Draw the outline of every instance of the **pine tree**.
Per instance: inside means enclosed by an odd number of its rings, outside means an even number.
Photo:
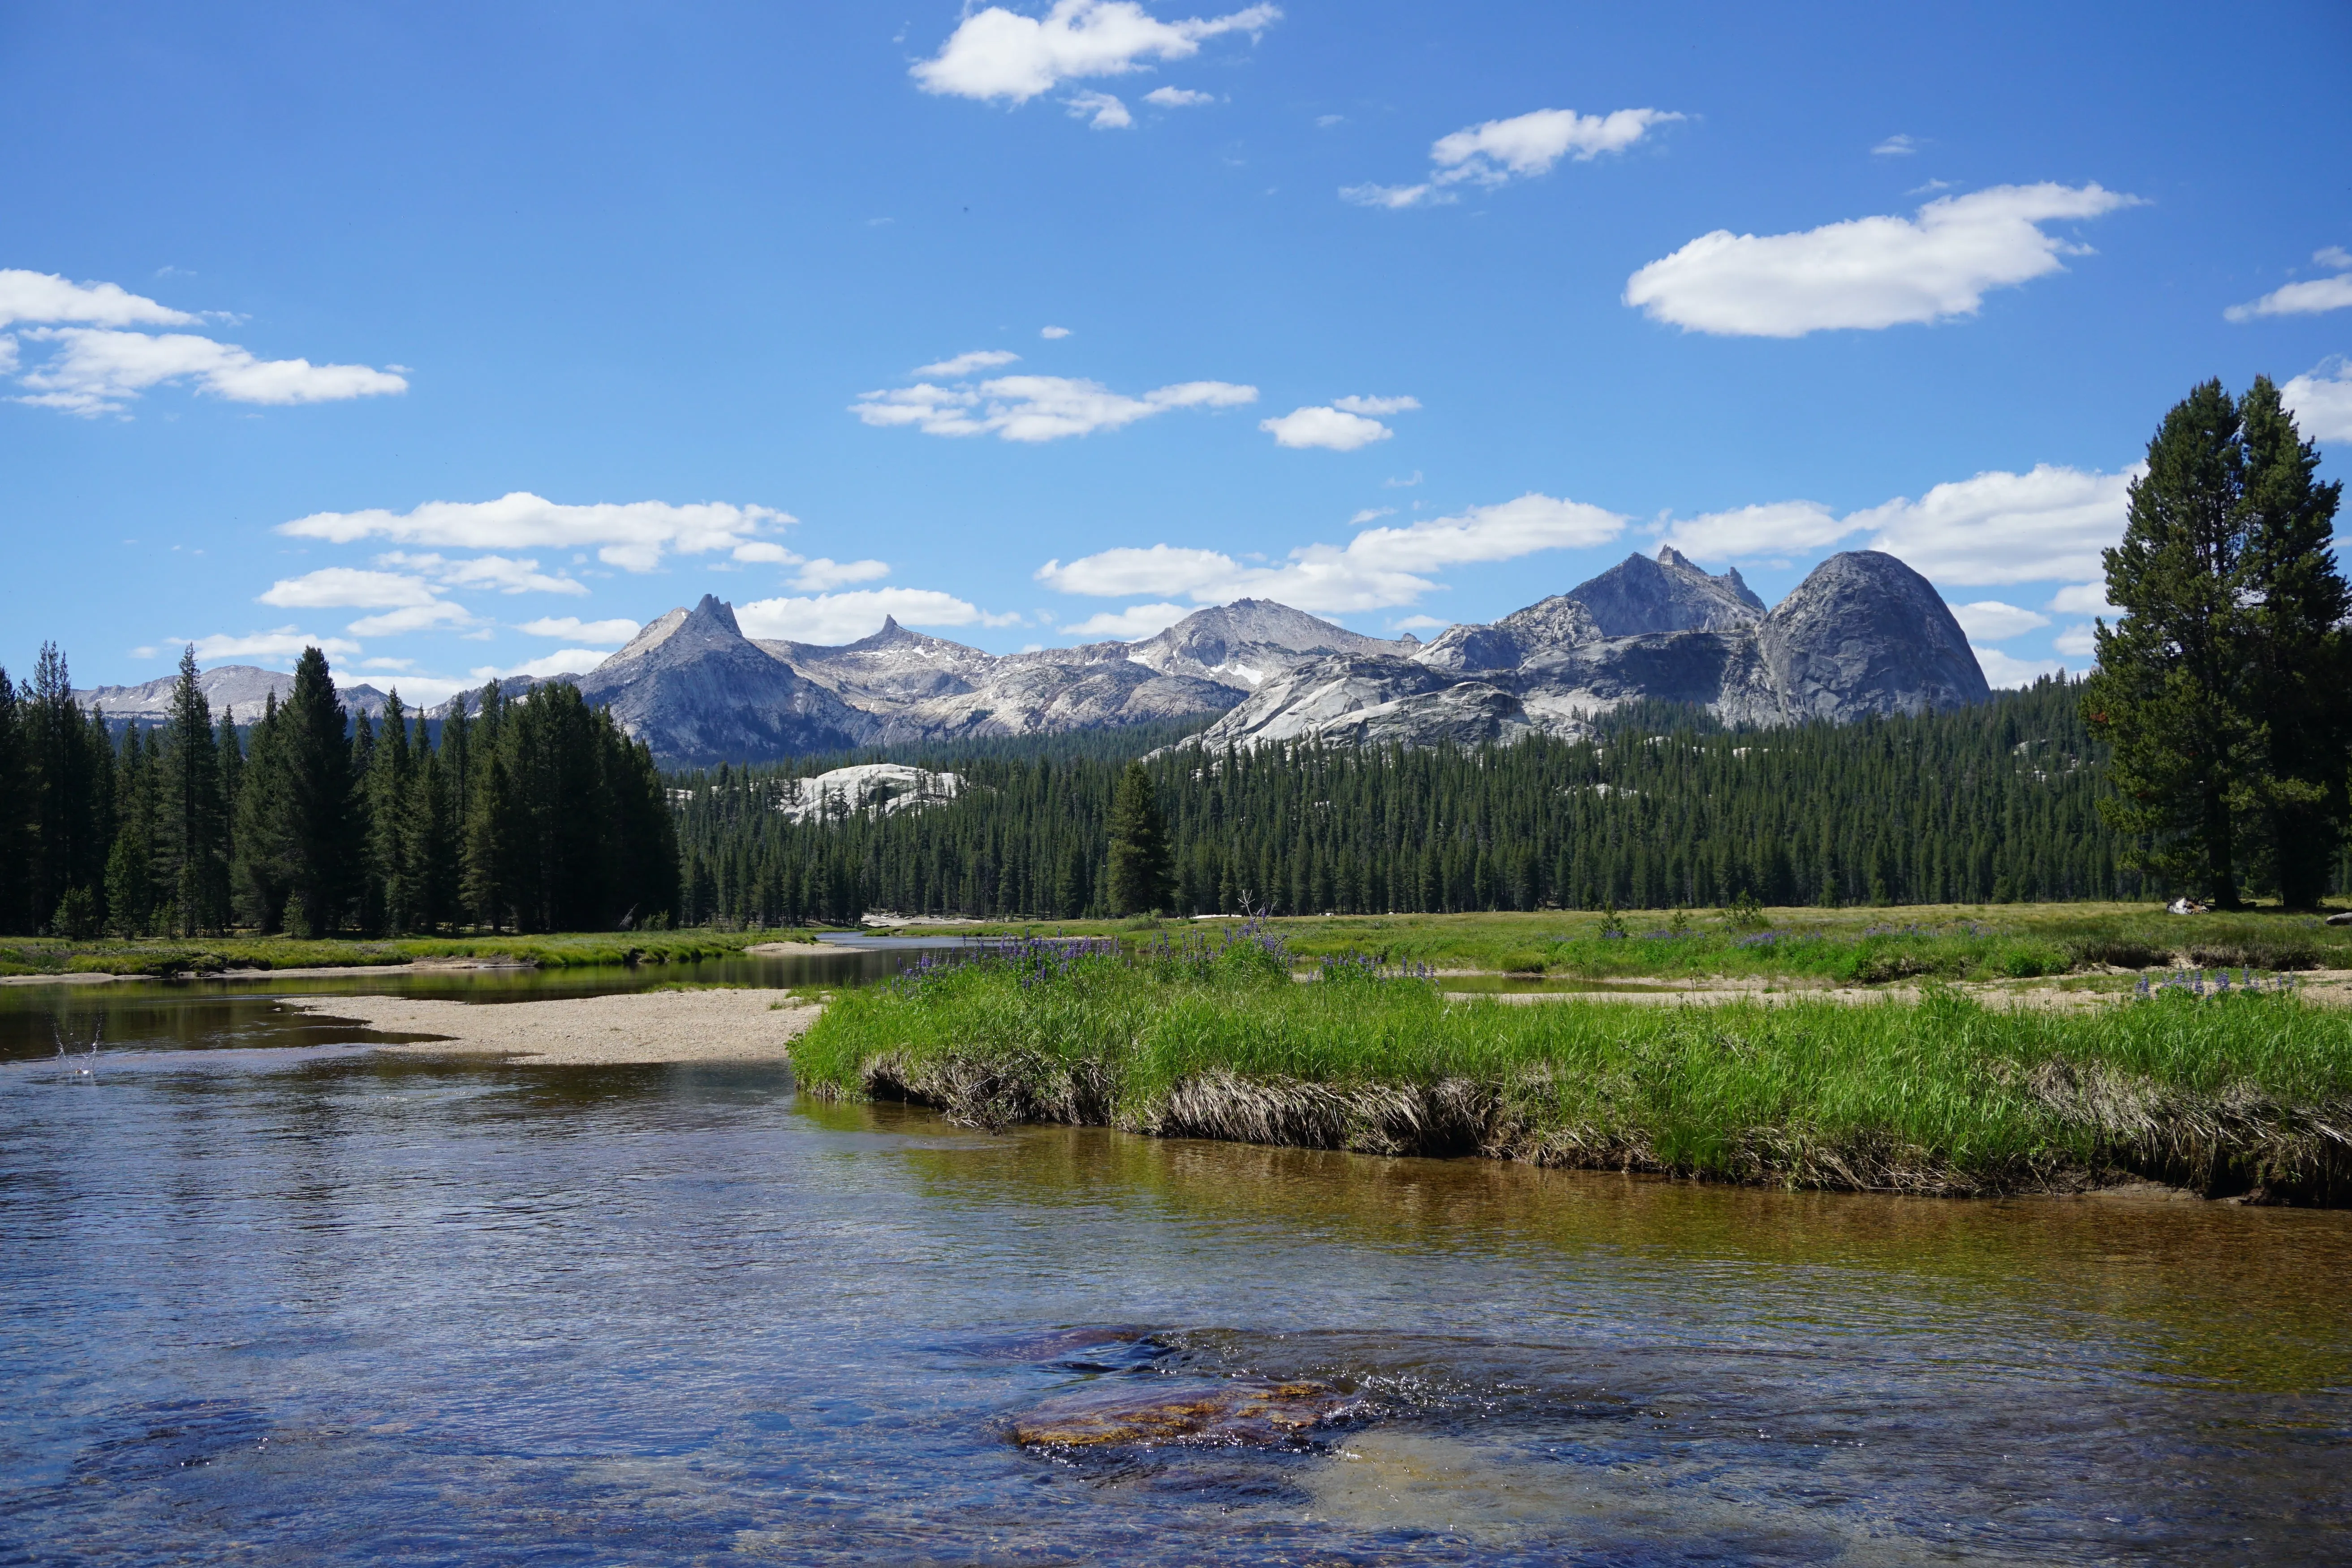
[[[115,773],[115,830],[105,872],[107,922],[111,932],[130,939],[151,934],[157,909],[157,832],[160,763],[152,731],[133,724],[123,734],[120,762]]]
[[[1151,912],[1173,907],[1166,830],[1150,776],[1140,762],[1131,762],[1121,773],[1109,817],[1108,891],[1111,912],[1119,915]]]
[[[44,644],[37,658],[33,684],[24,701],[30,802],[29,916],[34,928],[57,923],[57,912],[68,893],[76,895],[76,925],[93,929],[103,919],[103,883],[112,839],[112,752],[101,713],[85,718],[73,697],[66,660],[55,645]]]
[[[2095,628],[2098,665],[2084,693],[2084,712],[2095,731],[2113,747],[2108,773],[2116,792],[2101,805],[2109,821],[2134,838],[2133,861],[2196,888],[2221,908],[2238,907],[2242,882],[2239,818],[2249,805],[2259,746],[2250,606],[2261,593],[2247,535],[2244,449],[2239,409],[2216,380],[2201,384],[2168,413],[2148,447],[2147,473],[2132,481],[2125,538],[2104,554],[2107,599],[2126,613],[2118,625]]]
[[[0,668],[0,933],[30,932],[36,926],[30,910],[31,826],[34,810],[26,721],[26,704],[4,668]]]
[[[2249,617],[2257,666],[2252,705],[2262,742],[2252,785],[2257,807],[2252,835],[2270,884],[2290,909],[2317,905],[2345,833],[2347,764],[2352,764],[2352,643],[2344,628],[2352,597],[2330,546],[2343,482],[2316,483],[2317,448],[2302,438],[2274,384],[2259,377],[2239,405],[2246,458],[2244,500],[2249,574],[2257,592]]]
[[[228,820],[222,795],[221,765],[207,700],[200,688],[193,645],[184,650],[162,748],[159,775],[153,783],[158,893],[170,901],[172,926],[183,937],[220,931],[229,921]]]
[[[355,820],[353,806],[352,747],[347,713],[333,686],[328,662],[321,649],[307,647],[297,664],[292,691],[280,717],[283,747],[278,816],[289,888],[286,921],[292,935],[320,935],[340,927],[351,910]]]
[[[288,787],[287,714],[271,692],[266,697],[262,716],[249,730],[234,813],[233,899],[239,918],[267,934],[283,929],[287,903],[293,890],[292,850],[285,803]]]

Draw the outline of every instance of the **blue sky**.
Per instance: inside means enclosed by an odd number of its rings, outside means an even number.
[[[2233,12],[2174,5],[1840,6],[1025,3],[1010,8],[900,0],[890,5],[19,5],[1,9],[0,515],[14,571],[0,659],[17,673],[53,637],[83,683],[152,679],[192,639],[207,661],[287,665],[302,638],[327,639],[340,673],[434,700],[491,671],[583,667],[635,623],[714,591],[758,634],[836,641],[900,620],[996,650],[1149,631],[1195,605],[1263,593],[1374,633],[1496,617],[1666,540],[1776,599],[1829,551],[1877,543],[1911,560],[1958,606],[1996,681],[2082,657],[2099,549],[2120,527],[2123,480],[2164,409],[2200,378],[2275,377],[2341,474],[2352,422],[2352,110],[2341,89],[2352,12],[2329,0]]]

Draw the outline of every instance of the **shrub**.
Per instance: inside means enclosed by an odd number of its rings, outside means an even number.
[[[1530,952],[1517,952],[1506,954],[1501,961],[1501,967],[1507,973],[1541,975],[1546,970],[1549,963],[1542,955]]]
[[[2279,971],[2308,971],[2324,967],[2318,945],[2306,938],[2291,935],[2255,935],[2231,942],[2192,945],[2189,952],[2192,964],[2201,967],[2253,969]]]

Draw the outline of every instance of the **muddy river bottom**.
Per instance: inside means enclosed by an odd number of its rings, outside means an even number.
[[[908,1110],[805,1102],[775,1067],[551,1068],[374,1051],[363,1029],[309,1017],[275,1037],[252,1016],[227,1030],[116,1036],[92,1075],[41,1059],[0,1065],[0,1562],[835,1563],[2333,1563],[2352,1554],[2352,1215],[2176,1203],[1899,1200],[1705,1188],[1467,1162],[1396,1161],[1035,1128],[988,1138]]]

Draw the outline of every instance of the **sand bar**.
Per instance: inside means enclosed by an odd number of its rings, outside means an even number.
[[[653,992],[520,1002],[480,1004],[388,995],[358,995],[291,999],[289,1005],[320,1016],[358,1020],[375,1031],[440,1036],[435,1040],[378,1047],[387,1053],[419,1055],[492,1055],[527,1066],[592,1066],[707,1062],[785,1062],[793,1041],[815,1019],[821,1007],[780,990],[715,989]]]

